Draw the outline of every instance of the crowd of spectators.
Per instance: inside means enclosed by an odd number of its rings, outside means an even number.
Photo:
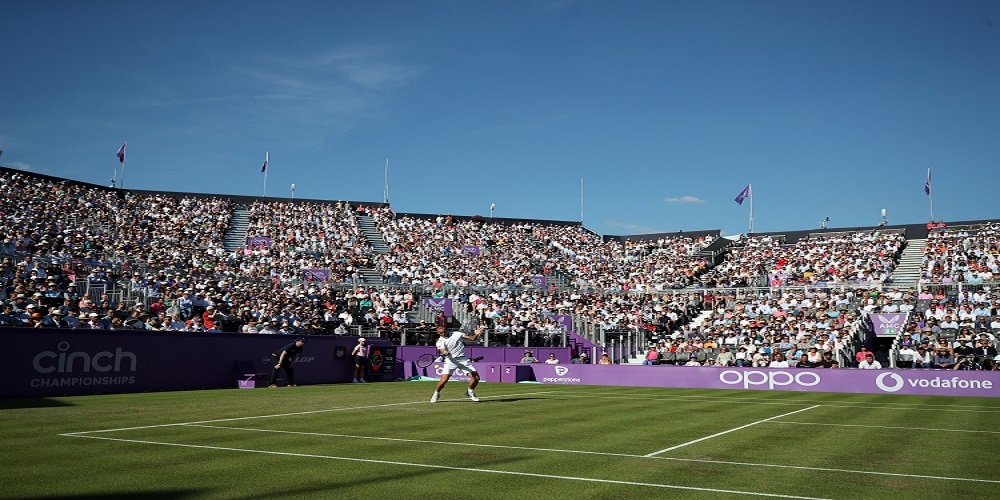
[[[703,276],[702,283],[709,288],[720,287],[775,286],[833,284],[876,284],[884,282],[890,275],[905,244],[905,237],[901,232],[891,231],[870,230],[830,235],[819,235],[803,238],[792,244],[785,244],[781,237],[759,236],[744,238],[732,245],[725,260]]]
[[[945,284],[960,283],[976,285],[992,281],[1000,277],[1000,223],[987,223],[968,227],[941,228],[930,232],[925,246],[920,281],[929,284]]]
[[[992,330],[1000,328],[999,301],[984,290],[967,290],[956,296],[835,286],[881,283],[888,277],[905,241],[899,232],[874,230],[807,237],[790,246],[771,236],[742,238],[715,267],[698,253],[713,240],[679,235],[646,241],[605,241],[582,226],[437,217],[396,216],[389,207],[354,207],[344,202],[255,202],[249,208],[248,246],[227,252],[222,244],[235,207],[232,199],[124,192],[6,171],[0,174],[1,325],[45,327],[179,331],[239,331],[247,333],[347,333],[347,328],[362,325],[398,340],[406,329],[430,332],[432,324],[410,324],[406,313],[415,309],[421,291],[454,299],[488,327],[493,345],[554,345],[564,329],[557,316],[570,316],[578,324],[606,331],[645,331],[656,343],[656,351],[673,362],[760,366],[774,362],[803,366],[844,350],[851,343],[848,328],[867,312],[912,312],[907,331],[919,344],[945,338],[952,348],[994,338]],[[937,230],[931,233],[924,259],[924,282],[977,284],[997,276],[999,223]],[[356,221],[360,212],[372,217],[391,251],[376,254]],[[807,285],[801,288],[716,295],[715,287],[746,287],[762,283],[774,286]],[[390,286],[363,286],[358,270],[374,266]],[[696,326],[691,321],[705,307],[712,313]],[[549,288],[532,279],[539,275],[549,278]],[[948,337],[953,328],[968,328],[960,334]]]
[[[798,290],[780,289],[765,292],[735,291],[722,295],[706,293],[703,299],[708,315],[700,322],[682,327],[663,337],[655,344],[656,358],[652,359],[652,352],[647,352],[647,360],[663,363],[688,365],[836,367],[841,366],[844,353],[852,351],[855,335],[852,331],[861,315],[860,305],[872,300],[872,292],[877,297],[877,290],[867,291],[848,289],[842,291],[806,288]]]
[[[679,289],[691,284],[710,264],[707,260],[697,256],[697,252],[711,242],[711,238],[670,237],[652,241],[633,242],[603,241],[599,236],[577,225],[493,222],[487,219],[455,220],[449,216],[422,218],[395,215],[386,207],[371,214],[392,251],[377,257],[377,266],[388,283],[441,284],[459,286],[500,286],[531,287],[531,275],[565,276],[577,289],[614,293],[618,292]]]

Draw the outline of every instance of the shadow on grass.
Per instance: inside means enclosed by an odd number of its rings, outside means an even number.
[[[348,482],[333,482],[317,487],[301,488],[297,489],[291,488],[282,491],[282,495],[291,497],[302,496],[317,492],[330,493],[342,488],[351,490],[367,484],[381,485],[394,480],[406,480],[442,474],[451,474],[459,471],[448,469],[452,465],[445,465],[437,467],[431,465],[413,464],[411,471],[392,474],[380,473],[364,480],[352,480]],[[510,459],[487,461],[480,461],[473,464],[455,464],[455,466],[473,469],[489,469],[505,464],[510,464],[521,461],[527,458],[510,458]],[[427,487],[431,492],[440,488],[441,482],[427,482]],[[425,492],[424,497],[430,492]],[[404,465],[400,463],[394,465]]]
[[[56,499],[87,500],[91,499],[95,500],[120,499],[133,499],[137,498],[158,500],[156,499],[175,499],[192,498],[204,496],[206,491],[191,489],[189,490],[147,491],[140,491],[120,492],[114,493],[110,492],[99,494],[57,495],[47,496],[20,497],[25,500]]]
[[[483,397],[480,402],[475,404],[502,403],[509,403],[522,401],[539,400],[549,400],[552,398],[526,397]],[[468,402],[468,400],[459,399],[451,402]]]
[[[75,406],[76,405],[67,402],[48,398],[13,398],[11,399],[0,399],[0,410],[15,409],[38,408]]]

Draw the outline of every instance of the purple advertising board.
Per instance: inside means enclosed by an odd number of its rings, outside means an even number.
[[[270,374],[270,354],[293,341],[295,337],[287,335],[255,335],[216,333],[147,332],[56,330],[5,328],[2,332],[5,347],[4,384],[0,385],[0,397],[55,396],[237,387],[237,379],[245,379],[243,367],[254,373],[257,387],[264,386]],[[309,336],[303,351],[294,363],[296,384],[309,384],[348,382],[353,376],[349,351],[357,341],[356,337]],[[279,377],[279,386],[284,384],[284,371]],[[373,343],[379,345],[388,343],[374,338]]]
[[[875,335],[893,337],[899,336],[902,332],[906,325],[907,313],[872,313],[869,316],[872,321]]]
[[[247,247],[270,247],[272,243],[271,237],[247,237]]]
[[[1000,371],[908,370],[808,369],[659,366],[623,365],[539,365],[531,365],[536,379],[540,383],[714,389],[763,390],[883,394],[1000,397]]]
[[[303,268],[303,276],[305,281],[309,282],[324,281],[328,281],[330,277],[330,273],[329,269],[317,268]]]
[[[426,307],[435,314],[442,311],[445,316],[449,317],[453,316],[452,299],[448,298],[435,298],[425,297],[423,300]]]
[[[542,289],[547,289],[548,285],[547,281],[547,277],[543,275],[533,275],[529,277],[534,287]]]

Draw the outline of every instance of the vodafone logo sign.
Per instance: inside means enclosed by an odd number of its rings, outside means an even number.
[[[885,392],[896,392],[902,389],[905,384],[904,379],[899,375],[895,373],[883,373],[876,377],[875,382],[876,386],[881,390]]]

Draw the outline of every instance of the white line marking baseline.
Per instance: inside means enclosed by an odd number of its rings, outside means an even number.
[[[72,436],[85,434],[123,431],[178,426],[247,420],[291,416],[304,415],[342,411],[412,405],[421,404],[430,404],[428,400],[349,407],[342,407],[319,410],[241,417],[200,421],[142,426],[74,432],[59,434],[63,436]],[[543,394],[551,393],[551,391],[538,391],[527,393],[517,393],[480,397],[484,399],[495,399],[507,397]],[[458,399],[448,399],[440,401],[461,401],[465,398]]]
[[[716,437],[721,436],[736,431],[783,417],[813,409],[819,407],[819,405],[815,405],[810,407],[790,412],[754,422],[694,440],[678,445],[658,451],[645,455],[647,457],[653,457],[662,453],[678,449],[684,447]]]
[[[826,403],[819,401],[797,401],[791,400],[783,401],[753,400],[748,398],[738,399],[717,398],[696,396],[672,396],[668,398],[644,396],[616,396],[558,393],[556,397],[587,398],[639,400],[678,402],[678,398],[698,400],[703,401],[736,404],[750,404],[769,405],[800,406],[810,403],[824,403],[820,406],[835,408],[855,408],[915,411],[937,411],[983,413],[1000,413],[1000,409],[983,409],[979,410],[971,409],[957,409],[962,407],[946,407],[940,404],[933,407],[922,407],[918,405],[903,407],[882,406],[875,404],[857,403],[859,404]]]
[[[856,474],[922,479],[1000,484],[1000,480],[996,480],[873,471],[788,465],[674,457],[637,455],[571,450],[518,447],[514,446],[490,445],[448,442],[447,445],[490,447],[561,453],[572,453],[617,456],[628,458],[646,458],[658,460],[752,467],[764,467],[781,469]],[[243,430],[243,428],[204,425],[213,423],[297,415],[323,413],[327,412],[429,403],[425,401],[408,402],[356,407],[346,407],[312,411],[192,422],[75,432],[58,434],[59,436],[86,438],[138,443],[199,448],[212,448],[207,446],[177,444],[86,435],[88,434],[180,426],[193,426]],[[494,398],[546,394],[550,394],[555,391],[538,391],[536,392],[503,394],[489,397]],[[308,456],[295,454],[253,450],[241,450],[258,453],[271,453],[296,456]],[[377,439],[367,436],[331,435],[337,437],[368,439]],[[263,432],[293,432],[291,431],[275,431],[252,429]],[[427,442],[425,441],[400,439],[400,441]],[[631,399],[645,399],[654,400],[654,398],[627,398]],[[721,398],[719,402],[733,402]],[[232,447],[227,450],[242,451]],[[600,396],[579,396],[583,397],[602,397]],[[316,435],[325,435],[320,433],[309,433]],[[346,460],[365,460],[344,458]],[[780,424],[785,422],[767,422]],[[216,448],[222,450],[227,448]]]
[[[757,496],[809,500],[828,500],[815,497],[808,497],[747,491],[732,490],[639,482],[533,473],[464,467],[448,466],[395,461],[390,461],[345,457],[260,450],[200,445],[169,443],[150,441],[124,439],[96,436],[75,435],[71,437],[139,443],[225,451],[233,451],[308,458],[317,458],[389,465],[395,465],[436,469],[542,478],[633,486],[640,486],[657,488]]]
[[[786,421],[774,421],[766,423],[775,424],[784,424],[807,425],[847,427],[854,427],[884,429],[911,430],[918,431],[938,431],[943,432],[974,433],[1000,434],[1000,431],[980,430],[953,429],[935,428],[912,427],[902,426],[881,426],[875,425],[853,424],[820,423],[810,422]]]

